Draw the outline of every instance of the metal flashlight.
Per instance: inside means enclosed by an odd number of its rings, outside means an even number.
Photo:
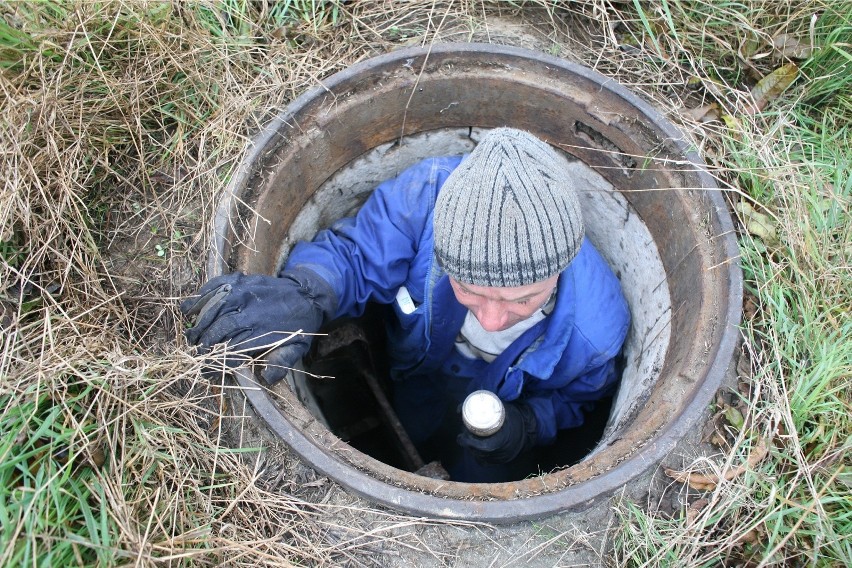
[[[503,424],[505,416],[505,410],[502,402],[494,393],[484,390],[477,390],[468,395],[462,404],[462,417],[465,425],[470,432],[479,437],[489,436],[497,432]]]

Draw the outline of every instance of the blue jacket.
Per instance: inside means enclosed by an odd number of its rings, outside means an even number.
[[[491,363],[462,357],[453,346],[468,310],[455,299],[448,278],[436,262],[433,250],[433,208],[440,188],[463,156],[430,158],[407,169],[397,177],[380,184],[355,217],[340,220],[329,229],[319,232],[312,242],[299,243],[288,257],[287,268],[298,266],[311,269],[328,281],[337,295],[339,303],[336,317],[361,315],[368,301],[392,305],[397,318],[389,323],[389,354],[393,379],[412,380],[440,376],[459,388],[459,397],[480,388],[490,390],[506,401],[522,400],[533,408],[537,419],[537,443],[551,443],[559,429],[574,427],[583,423],[583,410],[604,396],[612,394],[618,380],[613,359],[620,353],[629,325],[629,312],[616,277],[590,242],[585,239],[575,259],[559,277],[554,312],[523,334]],[[413,313],[403,313],[395,299],[401,286],[406,287],[416,307]]]

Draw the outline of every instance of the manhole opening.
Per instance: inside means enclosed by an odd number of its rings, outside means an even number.
[[[208,276],[231,270],[274,275],[295,241],[306,240],[338,219],[353,214],[375,187],[421,157],[469,152],[480,129],[509,126],[526,130],[576,157],[574,175],[581,176],[592,188],[580,195],[589,237],[619,278],[633,321],[625,344],[622,380],[598,443],[577,465],[506,483],[447,482],[413,474],[345,444],[309,412],[285,381],[267,389],[249,369],[236,369],[235,378],[263,426],[289,444],[309,465],[370,500],[420,515],[501,522],[535,518],[587,504],[624,486],[658,463],[702,417],[730,364],[738,337],[742,289],[733,224],[718,188],[684,135],[635,94],[589,69],[534,51],[486,44],[437,44],[424,48],[405,49],[367,60],[324,80],[322,86],[298,98],[259,134],[234,176],[216,215],[215,246],[209,257]],[[356,169],[339,190],[327,189]],[[427,141],[436,134],[445,138],[436,146]]]
[[[661,259],[647,227],[618,190],[576,157],[566,153],[571,175],[580,180],[580,199],[588,236],[619,278],[633,316],[621,362],[624,387],[615,397],[589,404],[583,426],[560,431],[555,444],[535,448],[492,482],[516,481],[575,464],[624,427],[633,410],[659,375],[669,340],[667,324],[671,304]],[[393,425],[393,410],[375,400],[377,396],[392,401],[394,385],[384,372],[383,329],[386,307],[375,305],[358,322],[335,322],[325,336],[317,339],[311,356],[305,361],[308,374],[300,373],[291,376],[290,385],[308,410],[335,435],[369,456],[393,467],[416,471]],[[334,173],[313,195],[311,201],[298,213],[281,245],[278,264],[282,266],[294,244],[311,239],[315,233],[356,212],[376,186],[414,163],[429,157],[470,153],[487,129],[469,127],[432,130],[378,146]],[[460,415],[448,410],[444,423],[443,444],[438,448],[428,445],[416,448],[426,464],[441,458],[455,442],[452,434],[462,427]],[[374,396],[377,386],[365,383],[365,375],[373,375],[380,391]],[[353,326],[363,337],[353,339]],[[367,374],[364,367],[370,363],[374,368]]]
[[[356,449],[392,467],[417,473],[424,464],[441,464],[441,449],[430,446],[416,448],[421,463],[414,462],[399,433],[394,410],[390,402],[394,397],[394,382],[387,378],[383,337],[384,317],[393,317],[378,305],[372,305],[363,317],[350,321],[339,322],[323,331],[303,363],[306,373],[291,377],[290,386],[297,392],[302,403],[333,434]],[[613,397],[607,397],[590,406],[583,426],[561,430],[553,444],[533,448],[500,477],[490,482],[506,482],[519,480],[578,463],[595,448],[603,436],[613,403]],[[449,412],[445,419],[450,445],[453,437],[463,427],[460,414]],[[430,475],[434,470],[426,467],[421,474]],[[357,329],[357,338],[352,337],[352,329]]]

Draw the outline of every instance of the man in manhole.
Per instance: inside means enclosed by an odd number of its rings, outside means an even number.
[[[518,479],[530,471],[531,448],[551,445],[560,431],[578,428],[598,401],[611,396],[620,378],[616,363],[629,326],[629,312],[616,277],[585,235],[583,219],[566,158],[532,134],[509,128],[490,130],[469,155],[431,158],[414,165],[376,189],[355,217],[342,219],[310,241],[297,244],[278,276],[231,274],[212,279],[180,307],[195,323],[186,333],[189,342],[207,350],[222,342],[236,352],[264,355],[261,375],[269,384],[279,381],[307,354],[313,334],[332,319],[360,317],[369,301],[389,306],[393,315],[387,318],[387,346],[394,409],[424,461],[440,460],[454,481],[497,482]],[[472,432],[463,426],[459,410],[464,397],[477,390],[492,391],[504,404],[503,424],[495,433]]]

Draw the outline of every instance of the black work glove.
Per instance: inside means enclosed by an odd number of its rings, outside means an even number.
[[[230,367],[236,367],[250,355],[269,350],[261,376],[271,384],[285,377],[288,368],[293,367],[308,351],[312,337],[304,334],[314,333],[336,312],[337,299],[329,284],[311,270],[298,269],[283,271],[276,277],[265,275],[247,275],[238,272],[213,278],[202,286],[198,294],[183,301],[180,307],[182,313],[193,322],[193,326],[185,331],[187,341],[206,354],[216,344],[227,343],[229,350],[224,362]],[[304,332],[273,348],[273,344],[300,330]]]
[[[505,464],[513,460],[520,454],[533,446],[536,436],[536,419],[532,409],[528,404],[513,402],[504,402],[505,412],[504,422],[499,431],[489,436],[480,437],[465,429],[457,438],[457,443],[461,446],[469,449],[478,462],[489,464]]]

